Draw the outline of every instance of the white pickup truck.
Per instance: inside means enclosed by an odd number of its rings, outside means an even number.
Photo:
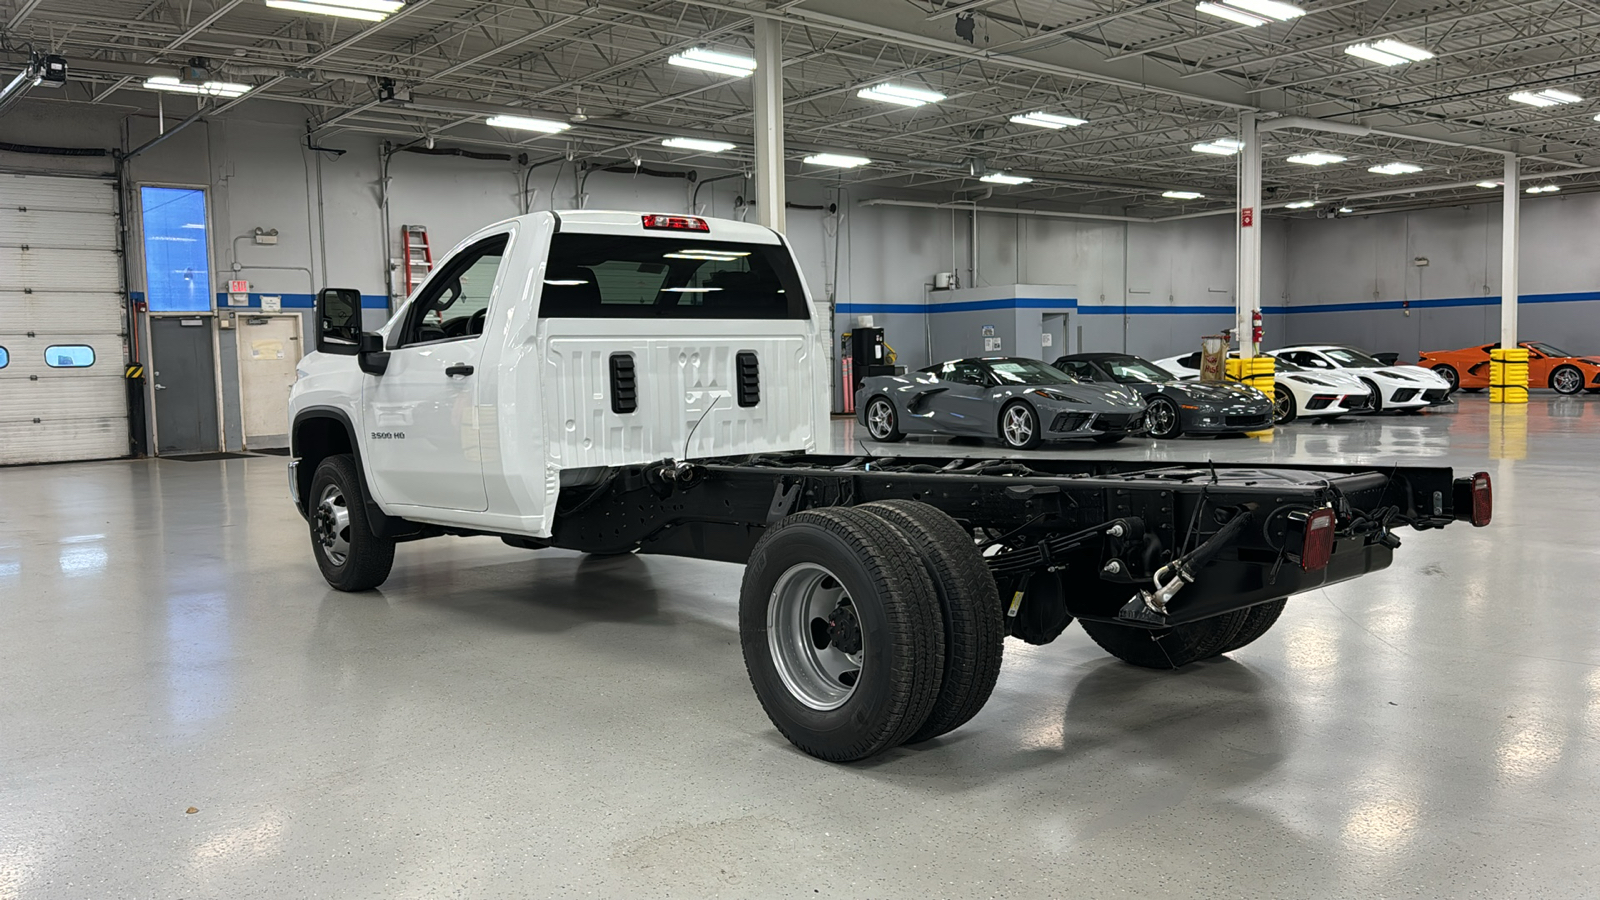
[[[516,547],[673,554],[745,564],[738,622],[746,663],[757,696],[775,726],[800,748],[825,760],[852,760],[949,732],[978,713],[996,684],[1005,635],[1040,644],[1054,640],[1074,618],[1106,651],[1137,665],[1169,669],[1238,649],[1268,631],[1292,594],[1385,568],[1399,544],[1394,528],[1489,523],[1491,492],[1487,474],[1455,479],[1448,468],[1186,464],[1070,459],[957,459],[814,456],[826,386],[818,323],[793,255],[780,235],[757,225],[685,215],[576,211],[535,213],[487,226],[450,251],[382,329],[362,332],[358,292],[331,288],[318,294],[316,348],[302,360],[291,398],[291,494],[308,523],[314,557],[329,585],[344,591],[372,590],[388,578],[398,543],[441,535],[492,536]]]

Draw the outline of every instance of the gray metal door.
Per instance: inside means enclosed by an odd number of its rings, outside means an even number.
[[[210,321],[207,317],[152,317],[150,321],[151,369],[148,376],[153,384],[157,454],[218,451],[218,421],[216,405],[215,368]]]

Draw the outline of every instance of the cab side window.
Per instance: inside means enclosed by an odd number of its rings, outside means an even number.
[[[499,234],[473,244],[445,262],[439,272],[426,283],[412,305],[396,346],[401,347],[440,341],[472,338],[482,334],[491,298],[510,235]]]
[[[1176,362],[1185,368],[1194,369],[1200,368],[1201,356],[1201,352],[1196,352],[1181,358]]]
[[[969,363],[960,363],[948,368],[942,377],[958,383],[980,387],[988,386],[988,378],[980,366]]]

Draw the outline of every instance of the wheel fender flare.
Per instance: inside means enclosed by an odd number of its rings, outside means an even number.
[[[357,471],[362,482],[363,502],[371,528],[379,537],[397,537],[417,532],[421,527],[402,518],[387,515],[374,498],[370,480],[367,476],[357,431],[346,410],[330,406],[311,406],[297,412],[292,420],[290,436],[290,453],[292,458],[303,459],[302,428],[312,420],[332,420],[343,429]],[[325,456],[316,458],[313,465],[300,465],[296,470],[302,502],[300,511],[303,516],[309,515],[311,488],[317,466]]]

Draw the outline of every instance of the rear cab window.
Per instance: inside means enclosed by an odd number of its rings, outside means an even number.
[[[810,315],[801,283],[790,256],[782,245],[699,240],[680,236],[628,235],[563,232],[553,234],[538,314],[544,318],[809,319]]]

